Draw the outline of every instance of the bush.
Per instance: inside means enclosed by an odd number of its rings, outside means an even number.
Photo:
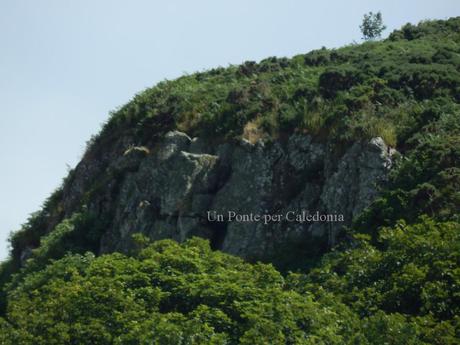
[[[308,339],[321,339],[331,344],[341,344],[353,338],[356,319],[345,307],[338,304],[324,308],[308,294],[301,294],[287,290],[282,276],[270,265],[244,263],[241,259],[213,251],[205,240],[193,239],[182,245],[168,240],[157,242],[140,251],[135,258],[117,254],[106,255],[96,258],[90,254],[68,256],[51,264],[43,270],[32,273],[20,284],[9,292],[7,320],[0,324],[4,331],[3,336],[6,341],[15,341],[22,344],[54,344],[73,343],[121,344],[134,343],[189,344],[212,343],[271,344],[302,343]],[[339,320],[347,320],[346,324]]]
[[[361,77],[358,69],[352,67],[346,66],[338,68],[331,68],[322,73],[319,78],[319,86],[321,94],[326,98],[330,98],[334,97],[337,93],[339,91],[347,90],[361,81]]]

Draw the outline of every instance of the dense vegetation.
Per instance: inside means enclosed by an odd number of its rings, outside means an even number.
[[[459,335],[460,277],[458,265],[460,258],[460,225],[456,223],[438,223],[424,218],[421,223],[411,226],[400,224],[395,229],[383,229],[379,239],[380,249],[362,238],[354,249],[328,254],[321,265],[307,274],[290,274],[284,277],[270,265],[246,263],[241,259],[211,250],[207,242],[196,238],[181,245],[169,240],[159,241],[129,256],[116,253],[95,258],[94,254],[70,255],[49,265],[43,270],[30,273],[14,288],[8,287],[7,321],[0,320],[2,343],[9,344],[246,344],[454,344]]]
[[[327,254],[308,271],[279,272],[269,264],[249,263],[222,253],[211,251],[205,240],[193,239],[182,245],[169,241],[150,243],[138,236],[139,249],[129,254],[115,253],[96,257],[98,244],[105,222],[82,208],[46,234],[43,229],[50,216],[58,213],[63,190],[58,190],[21,230],[12,236],[12,256],[1,267],[3,316],[0,320],[0,340],[6,344],[344,344],[458,344],[460,335],[460,17],[444,21],[424,22],[416,26],[408,24],[381,42],[367,42],[334,50],[322,49],[288,59],[276,58],[198,73],[162,83],[141,93],[113,114],[101,132],[90,144],[89,150],[102,150],[121,136],[133,136],[141,147],[173,128],[214,140],[230,140],[243,136],[250,140],[279,140],[296,131],[310,133],[318,140],[327,140],[338,145],[379,135],[401,154],[381,195],[348,229],[350,240]],[[28,246],[35,248],[27,262],[21,266],[20,252]],[[308,258],[298,258],[307,267]]]

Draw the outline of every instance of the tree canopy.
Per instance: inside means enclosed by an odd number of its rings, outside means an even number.
[[[241,259],[212,250],[204,239],[193,238],[182,245],[170,240],[157,241],[129,256],[117,253],[96,257],[92,254],[70,255],[53,262],[44,269],[30,274],[14,288],[8,289],[9,304],[5,318],[0,321],[2,344],[269,344],[382,344],[383,339],[392,339],[391,344],[453,344],[458,331],[460,298],[460,277],[458,270],[460,258],[460,223],[439,223],[426,218],[412,226],[400,224],[395,228],[382,230],[377,247],[364,238],[359,238],[355,248],[326,255],[321,265],[307,274],[295,273],[283,277],[272,265],[246,263]]]
[[[360,29],[363,35],[363,39],[367,40],[371,40],[379,38],[386,27],[383,23],[382,15],[381,12],[374,13],[370,11],[368,14],[364,14],[363,21],[361,25],[360,24]]]

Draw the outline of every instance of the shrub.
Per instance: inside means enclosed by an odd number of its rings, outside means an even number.
[[[348,66],[342,66],[338,68],[331,68],[322,73],[319,78],[319,88],[322,95],[327,98],[331,98],[335,96],[338,91],[347,90],[361,81],[361,77],[358,69]]]

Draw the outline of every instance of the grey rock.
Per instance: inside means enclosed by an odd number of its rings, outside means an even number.
[[[184,133],[174,131],[168,133],[148,154],[114,159],[110,169],[125,171],[115,193],[107,197],[113,219],[101,242],[101,252],[108,252],[116,250],[127,251],[132,247],[131,234],[141,232],[155,240],[167,238],[183,241],[192,236],[207,237],[215,249],[252,259],[268,259],[284,248],[289,249],[292,243],[310,245],[334,245],[342,228],[350,224],[378,195],[380,184],[385,183],[395,150],[388,148],[381,138],[374,138],[368,142],[356,142],[339,150],[329,143],[316,142],[308,135],[294,134],[286,141],[257,142],[253,144],[245,140],[234,143],[227,143],[212,147],[202,138],[191,139]],[[342,214],[344,222],[290,222],[285,219],[266,224],[262,221],[231,221],[227,219],[229,211],[242,215],[284,215],[288,212],[300,213]],[[222,222],[210,221],[207,217],[210,210],[227,218]]]

